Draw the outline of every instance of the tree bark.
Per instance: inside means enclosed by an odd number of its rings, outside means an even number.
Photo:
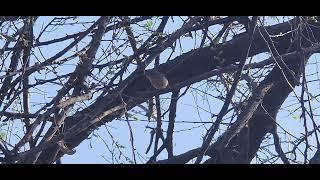
[[[66,118],[66,133],[73,131],[79,127],[83,127],[79,133],[72,133],[64,139],[70,149],[76,147],[84,140],[88,137],[91,132],[100,126],[122,115],[125,111],[130,109],[156,95],[163,94],[171,91],[171,88],[160,90],[154,90],[146,77],[138,73],[132,73],[129,77],[122,82],[119,86],[124,88],[121,94],[117,92],[110,93],[99,99],[87,108],[74,114],[74,115]],[[239,57],[243,57],[247,50],[243,47],[247,47],[249,38],[247,33],[242,33],[226,43],[211,47],[198,48],[175,58],[175,59],[159,65],[158,70],[166,75],[171,87],[211,71],[220,67],[224,67],[238,62]],[[263,137],[270,129],[269,125],[271,124],[270,116],[256,113],[262,111],[259,107],[252,117],[249,122],[249,139],[243,139],[246,134],[247,129],[242,129],[237,137],[231,140],[229,145],[226,149],[236,146],[238,151],[237,155],[232,155],[234,163],[249,163],[252,158],[255,154],[260,144]],[[262,83],[273,82],[273,86],[263,100],[263,106],[272,117],[275,117],[278,110],[292,89],[288,87],[281,75],[279,69],[275,68]],[[290,46],[292,33],[290,33],[291,25],[291,21],[271,26],[265,28],[270,35],[278,35],[283,32],[290,32],[280,36],[273,37],[272,40],[279,54],[281,55],[295,50]],[[270,51],[265,41],[261,36],[266,34],[261,31],[257,30],[254,36],[254,41],[249,56],[253,56],[257,54]],[[38,163],[47,163],[55,147],[45,149],[38,160]],[[295,72],[297,76],[300,75],[299,69],[300,67],[298,59],[292,59],[289,68]],[[315,41],[320,41],[320,30],[311,25],[310,29],[312,30]],[[243,141],[246,143],[250,143],[249,152],[244,159],[245,148],[238,142]],[[220,160],[215,158],[211,158],[206,163],[224,163],[224,160]],[[306,47],[312,46],[311,42],[304,40],[301,46]],[[212,145],[208,154],[213,157],[216,157]],[[123,108],[118,109],[109,112],[108,110],[123,104]],[[57,159],[64,155],[60,152],[57,157]],[[191,154],[196,154],[197,150],[193,150]],[[197,79],[198,82],[204,79]],[[222,58],[224,63],[220,63]],[[223,148],[217,151],[222,151]]]

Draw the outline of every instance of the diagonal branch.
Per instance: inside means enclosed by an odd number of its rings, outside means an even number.
[[[221,122],[223,118],[226,114],[231,101],[237,87],[238,83],[241,78],[241,75],[247,58],[250,51],[252,42],[253,42],[253,38],[256,27],[256,22],[257,24],[258,17],[255,17],[253,21],[254,21],[254,25],[250,28],[250,33],[249,31],[250,36],[249,41],[250,42],[246,53],[244,57],[243,56],[240,62],[239,67],[239,68],[236,73],[235,78],[230,90],[227,95],[224,103],[219,113],[215,122],[210,128],[207,133],[203,142],[200,153],[195,162],[195,164],[199,164],[201,161],[208,148],[211,141],[215,133],[218,129]]]
[[[154,91],[148,81],[144,76],[137,76],[137,74],[132,74],[122,83],[128,83],[122,91],[122,99],[116,92],[107,94],[99,99],[87,108],[66,119],[66,123],[67,131],[71,131],[71,127],[78,126],[79,121],[84,122],[88,120],[93,123],[88,123],[85,125],[81,125],[83,131],[77,131],[78,134],[70,133],[68,146],[71,148],[78,146],[92,131],[104,123],[112,121],[113,119],[122,115],[123,111],[121,107],[128,110],[145,101],[149,98],[159,94],[170,92],[170,88],[158,91]],[[215,59],[219,51],[223,53],[219,53],[219,57],[226,59],[226,60],[223,66],[234,64],[246,51],[249,44],[249,34],[244,33],[230,41],[216,46],[212,48],[207,47],[196,49],[181,55],[172,60],[160,65],[157,69],[161,72],[165,72],[170,84],[174,85],[196,77],[213,70],[219,65]],[[288,52],[294,51],[286,48],[290,41],[291,32],[281,36],[277,36],[272,38],[278,51],[281,55]],[[249,56],[269,51],[259,33],[254,33],[254,44],[249,54]],[[269,34],[277,34],[290,31],[290,22],[280,23],[266,28]],[[313,27],[311,27],[315,39],[320,39],[320,31]],[[283,94],[278,95],[271,92],[275,96],[280,97],[279,101],[273,103],[276,105],[282,101],[281,96],[287,97]],[[116,108],[117,110],[107,114],[103,113],[109,110]],[[42,156],[42,161],[46,162],[46,156]],[[50,154],[50,149],[48,149],[45,154]],[[94,118],[101,114],[100,119]],[[129,79],[135,79],[129,83],[128,84]],[[123,107],[120,105],[124,102],[126,103]],[[141,96],[141,94],[148,94],[147,96]],[[284,93],[290,92],[290,90],[286,90]],[[270,100],[265,100],[268,104]],[[308,45],[304,47],[309,47]]]

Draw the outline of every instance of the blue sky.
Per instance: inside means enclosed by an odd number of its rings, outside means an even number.
[[[209,122],[216,119],[211,118],[212,113],[218,114],[223,103],[217,99],[203,93],[207,91],[214,95],[214,87],[209,86],[206,81],[202,81],[192,85],[187,94],[181,98],[178,102],[176,121],[180,123],[176,123],[174,137],[174,155],[177,155],[202,145],[202,137],[206,132],[206,128],[210,127],[210,123],[201,124],[183,123],[181,121]],[[81,143],[76,149],[76,154],[72,155],[65,155],[62,159],[63,163],[102,163],[128,163],[128,159],[132,159],[132,154],[130,144],[129,128],[126,121],[115,120],[103,126],[102,126],[91,135],[90,138]],[[300,116],[301,111],[293,112],[299,105],[291,93],[278,115],[277,120],[280,125],[286,128],[285,129],[299,138],[303,132],[303,121],[296,118]],[[144,122],[147,118],[141,115],[136,115],[138,120],[130,122],[133,130],[134,138],[134,146],[141,155],[136,155],[138,164],[144,161],[152,155],[153,147],[147,155],[145,153],[150,137],[150,130],[145,126],[155,127],[155,122]],[[38,89],[33,89],[31,96],[32,103],[48,102],[58,89],[55,85],[46,85]],[[181,49],[178,48],[172,56],[175,57],[199,46],[201,40],[200,36],[202,32],[198,31],[199,37],[195,36],[196,40],[189,37],[183,38],[180,43]],[[40,41],[48,40],[64,36],[83,29],[85,27],[70,25],[49,33],[43,34]],[[49,58],[70,43],[70,40],[49,47],[45,46],[35,50],[35,55],[44,59]],[[319,78],[317,72],[319,56],[315,54],[310,60],[306,72],[313,75],[308,76],[308,80],[314,80]],[[181,26],[182,21],[176,16],[174,23],[170,20],[164,32],[172,32]],[[66,65],[56,70],[61,73],[66,72],[72,72],[78,60],[77,57]],[[161,95],[161,100],[163,111],[167,110],[170,100],[171,93]],[[41,28],[43,23],[50,21],[53,17],[41,17],[37,22],[35,30],[36,37]],[[310,93],[316,95],[319,88],[319,82],[315,81],[308,84]],[[122,161],[111,160],[113,149],[116,156],[120,156],[116,148],[120,148],[123,154]],[[281,140],[294,140],[280,128],[279,129]],[[42,79],[54,77],[52,73],[37,74],[35,78]],[[265,54],[261,54],[254,57],[255,61],[265,60],[268,56]],[[165,62],[170,52],[167,49],[161,56],[161,61]],[[142,32],[144,27],[133,26],[134,33]],[[86,38],[83,42],[79,44],[79,50],[86,45],[90,38]],[[81,17],[82,20],[89,21],[99,18],[97,17]],[[312,102],[316,112],[319,104],[316,98]],[[105,48],[110,44],[109,40],[102,43],[101,47]],[[274,152],[274,146],[266,147],[266,151]],[[216,27],[210,29],[213,34],[220,30]],[[111,39],[111,33],[104,35],[104,39]],[[12,128],[21,129],[21,124],[17,123]],[[289,145],[282,146],[285,151],[293,147]],[[127,54],[131,54],[131,49],[129,48],[122,53]],[[297,87],[295,90],[300,97],[300,91],[301,87]],[[167,154],[165,151],[158,157],[165,158]],[[168,123],[163,123],[163,127],[166,129]],[[12,136],[12,143],[18,139]],[[163,120],[168,121],[168,114]],[[69,56],[73,53],[71,52],[63,57]],[[141,111],[140,107],[133,110]],[[97,58],[103,52],[99,51]],[[36,57],[30,61],[36,62]],[[224,131],[220,131],[216,134],[219,135]],[[273,138],[269,143],[273,144]],[[124,34],[120,36],[126,38]],[[31,83],[36,82],[31,79]],[[41,91],[46,91],[46,93],[41,93]],[[258,155],[263,156],[263,152]],[[121,41],[115,43],[121,44]],[[153,64],[148,67],[152,68]],[[231,114],[226,115],[226,117],[230,116]],[[116,58],[116,54],[112,57]],[[181,92],[185,91],[182,88]],[[254,158],[253,163],[256,163]],[[157,24],[153,26],[156,28]],[[40,50],[42,55],[40,57]],[[109,70],[102,70],[105,72]]]

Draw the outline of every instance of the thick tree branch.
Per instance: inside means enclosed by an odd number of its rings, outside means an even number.
[[[104,123],[112,121],[115,118],[121,116],[125,109],[128,110],[145,101],[149,98],[153,96],[171,91],[170,88],[163,90],[155,91],[145,77],[134,74],[128,77],[124,83],[131,82],[126,85],[121,94],[117,94],[117,92],[107,94],[84,110],[77,113],[73,116],[66,119],[67,132],[73,130],[71,127],[80,126],[79,121],[84,122],[88,121],[85,126],[81,124],[82,130],[75,133],[68,133],[68,146],[72,148],[77,146],[97,127]],[[206,47],[193,50],[178,57],[171,61],[160,65],[157,69],[161,72],[165,73],[169,80],[170,84],[174,85],[185,81],[216,69],[217,66],[226,66],[238,62],[238,57],[242,57],[246,52],[246,48],[249,42],[249,34],[244,33],[230,41],[213,47]],[[272,105],[279,108],[282,102],[291,91],[283,87],[285,91],[279,94],[273,92],[284,85],[280,83],[281,85],[277,84],[266,96],[270,99],[264,99],[263,105],[268,104],[267,108]],[[272,38],[279,53],[282,54],[293,51],[293,49],[289,49],[291,33],[287,33],[281,36],[277,36]],[[249,56],[268,51],[265,41],[261,38],[261,34],[255,32],[254,37],[254,42],[251,50]],[[284,23],[272,26],[266,28],[269,34],[276,35],[285,32],[289,32],[291,27],[289,22]],[[254,135],[256,137],[264,136],[265,132],[267,128],[258,126],[257,129],[261,131]],[[316,40],[319,40],[320,35],[320,31],[315,28],[310,27]],[[276,98],[270,98],[270,94],[279,97],[279,101],[273,102],[269,101]],[[311,45],[307,40],[302,42],[305,48]],[[222,58],[226,61],[222,64],[219,63],[218,59]],[[278,73],[273,73],[269,78],[274,78]],[[45,156],[41,158],[42,162],[47,161]],[[47,149],[45,154],[49,154],[51,149]],[[140,95],[149,93],[147,96]],[[124,102],[125,106],[120,106]],[[257,138],[257,142],[262,138]],[[100,118],[96,119],[98,114]],[[252,118],[258,118],[256,115]],[[110,111],[115,108],[117,110]],[[107,111],[110,113],[102,113]],[[261,118],[266,120],[266,117]],[[253,119],[251,123],[255,122]],[[132,81],[126,81],[130,79]]]

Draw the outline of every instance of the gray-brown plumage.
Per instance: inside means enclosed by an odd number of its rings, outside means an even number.
[[[61,151],[65,154],[71,155],[75,154],[76,151],[74,150],[69,149],[66,145],[63,140],[58,141],[57,143],[59,146]]]
[[[146,70],[145,73],[146,76],[150,82],[153,87],[157,89],[162,89],[166,88],[169,84],[168,80],[163,73],[160,72],[155,69],[151,69],[153,70]]]

